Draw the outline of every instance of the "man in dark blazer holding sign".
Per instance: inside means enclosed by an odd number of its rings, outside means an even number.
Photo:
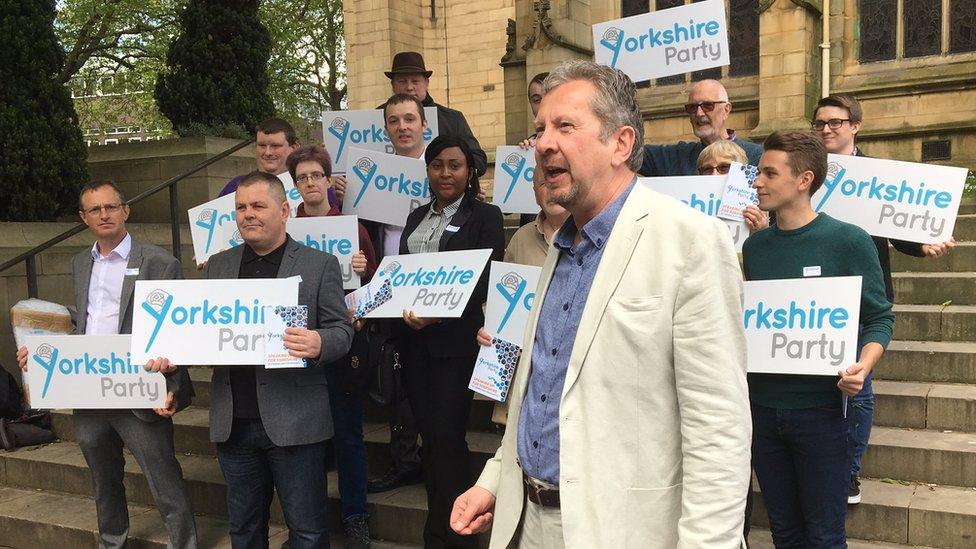
[[[306,359],[306,367],[268,370],[256,364],[214,368],[210,412],[210,433],[227,486],[228,519],[233,548],[267,547],[271,498],[276,490],[290,531],[289,546],[294,549],[328,547],[326,465],[326,441],[333,436],[326,372],[327,365],[342,358],[350,348],[353,330],[347,318],[339,264],[334,256],[294,242],[285,232],[290,210],[282,183],[275,175],[254,171],[243,178],[236,192],[236,222],[245,243],[211,257],[205,270],[207,279],[300,277],[298,304],[308,306],[308,328],[288,328],[282,341],[292,356]],[[146,369],[167,372],[176,368],[166,358],[148,361]]]
[[[138,409],[74,410],[74,435],[91,470],[99,530],[99,545],[103,548],[120,548],[126,546],[129,524],[125,493],[123,444],[131,452],[147,477],[149,487],[169,533],[169,548],[196,548],[196,536],[193,516],[183,483],[181,467],[175,457],[172,418],[175,412],[187,406],[194,392],[186,370],[166,373],[167,393],[166,407],[158,410]],[[133,297],[135,280],[167,280],[183,278],[179,261],[163,249],[134,239],[125,230],[129,209],[120,190],[108,180],[88,184],[82,189],[79,199],[79,214],[96,238],[95,246],[76,255],[72,261],[76,310],[72,316],[75,334],[103,335],[132,333]],[[21,368],[26,369],[26,347],[17,351]]]

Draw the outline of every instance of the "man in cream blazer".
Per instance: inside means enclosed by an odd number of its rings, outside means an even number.
[[[573,61],[557,67],[545,81],[546,94],[536,124],[538,131],[537,160],[552,198],[573,213],[551,246],[543,271],[512,391],[509,423],[500,449],[488,463],[476,485],[456,499],[451,526],[463,535],[491,529],[491,547],[660,548],[688,547],[731,548],[741,547],[745,499],[749,487],[751,422],[745,373],[746,365],[741,303],[741,272],[725,225],[636,183],[635,171],[640,165],[643,134],[632,82],[622,72],[585,61]]]

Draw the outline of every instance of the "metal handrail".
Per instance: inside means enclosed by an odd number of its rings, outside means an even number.
[[[176,184],[199,171],[249,145],[253,143],[256,139],[252,137],[216,155],[201,162],[189,170],[171,178],[143,192],[128,200],[126,204],[130,206],[169,187],[170,203],[170,222],[174,256],[179,260],[181,247],[178,196]],[[85,230],[87,226],[83,223],[79,223],[70,229],[1,264],[0,273],[22,262],[26,263],[27,284],[29,297],[33,298],[37,297],[37,285],[36,256],[40,253],[69,238]]]

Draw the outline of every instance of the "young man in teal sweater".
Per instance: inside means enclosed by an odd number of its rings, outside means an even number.
[[[753,462],[769,517],[774,544],[778,547],[846,548],[845,518],[850,469],[848,450],[848,421],[845,414],[843,395],[857,395],[890,340],[894,321],[890,303],[886,298],[884,281],[876,249],[870,236],[861,229],[812,210],[811,197],[822,184],[827,169],[827,153],[821,140],[807,132],[776,132],[766,139],[755,185],[761,210],[777,212],[777,225],[754,234],[744,243],[743,256],[746,280],[802,278],[808,272],[824,277],[862,276],[859,325],[859,361],[838,372],[838,377],[777,374],[748,374],[753,420]]]

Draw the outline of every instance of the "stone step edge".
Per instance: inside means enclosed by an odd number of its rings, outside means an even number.
[[[91,498],[52,491],[42,492],[5,487],[0,487],[0,524],[14,527],[0,529],[0,544],[12,543],[21,538],[31,539],[32,543],[22,547],[37,546],[38,536],[30,534],[29,530],[38,528],[46,530],[48,535],[78,541],[88,538],[91,548],[97,547],[97,526],[94,513],[94,503]],[[129,543],[140,547],[166,549],[168,537],[156,510],[152,507],[129,504],[130,521]],[[84,506],[92,508],[86,521],[77,519],[68,524],[60,524],[55,521],[40,520],[35,512],[29,515],[11,513],[10,504],[24,505],[33,500],[42,505],[45,501],[58,503],[57,509],[74,508]],[[199,546],[209,548],[230,548],[227,521],[198,513],[195,518]],[[269,547],[278,547],[288,539],[288,530],[282,526],[273,524],[269,528]],[[371,545],[372,549],[420,549],[422,545],[373,539]],[[335,549],[342,549],[346,546],[340,537],[332,537],[331,546]],[[62,530],[60,537],[50,530]],[[22,535],[14,537],[13,532]]]
[[[929,547],[860,539],[847,538],[848,548],[851,549],[937,549]],[[755,527],[750,527],[750,532],[748,540],[750,549],[775,549],[771,537],[771,532],[767,529]]]

